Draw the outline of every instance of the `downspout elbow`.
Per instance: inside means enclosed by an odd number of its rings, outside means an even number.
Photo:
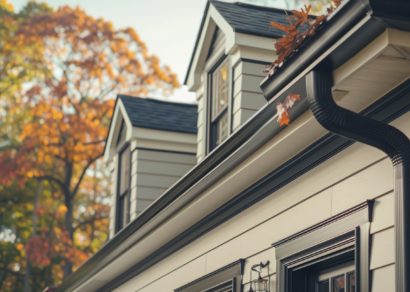
[[[334,101],[332,95],[332,74],[325,72],[313,71],[308,74],[306,79],[307,93],[307,98],[311,109],[316,119],[323,127],[331,132],[347,138],[353,140],[378,148],[387,154],[390,158],[394,167],[395,225],[395,279],[397,292],[410,292],[410,181],[410,141],[406,135],[396,128],[391,126],[360,115],[338,106]]]
[[[307,75],[307,96],[310,107],[317,121],[326,129],[341,136],[378,148],[387,154],[392,161],[393,165],[397,165],[403,163],[410,164],[410,141],[405,134],[396,128],[378,121],[360,115],[338,106],[334,101],[332,95],[332,77],[331,73],[317,71],[313,71]]]

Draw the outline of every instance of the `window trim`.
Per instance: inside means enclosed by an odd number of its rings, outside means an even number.
[[[127,221],[129,224],[130,220],[130,212],[131,182],[131,168],[132,152],[130,148],[130,144],[129,143],[125,143],[122,148],[118,153],[117,172],[116,198],[116,202],[115,227],[115,233],[117,233],[125,227],[127,225],[121,226],[121,220],[123,219],[120,213],[121,208],[120,203],[120,197],[121,199],[122,195],[120,192],[121,186],[121,156],[128,148],[130,153],[129,166],[129,181],[128,192],[129,192],[127,205],[128,211],[128,216]]]
[[[297,267],[297,260],[306,259],[299,265],[308,261],[309,257],[313,260],[313,255],[320,253],[324,254],[324,250],[336,252],[338,247],[346,240],[344,247],[354,246],[356,279],[356,292],[369,292],[370,252],[370,223],[372,218],[373,200],[368,200],[331,217],[319,223],[277,242],[271,245],[276,249],[277,272],[276,279],[276,291],[286,292],[290,292],[287,288],[287,281],[290,271],[287,267],[290,263],[294,263],[291,268]]]
[[[232,131],[232,117],[231,119],[232,111],[232,98],[233,74],[231,58],[222,51],[219,56],[213,64],[206,64],[207,70],[205,70],[205,75],[204,82],[207,90],[204,96],[206,99],[206,111],[207,109],[206,118],[206,133],[205,146],[206,154],[208,154],[217,147],[216,143],[217,139],[216,134],[217,121],[223,117],[226,113],[227,119],[227,124],[228,138]],[[213,76],[215,71],[226,62],[228,65],[228,77],[227,75],[228,82],[227,103],[225,107],[214,117],[213,116],[214,97],[215,91],[213,86],[214,82]]]
[[[234,262],[197,279],[186,284],[174,290],[174,292],[196,292],[200,291],[207,292],[216,292],[220,289],[232,286],[232,292],[240,292],[241,283],[243,275],[244,269],[245,259],[240,259]]]

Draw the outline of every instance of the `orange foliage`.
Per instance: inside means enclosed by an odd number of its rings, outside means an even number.
[[[288,57],[290,57],[303,42],[311,36],[313,35],[316,30],[326,19],[327,14],[319,16],[314,19],[308,18],[311,7],[310,4],[307,8],[306,4],[300,11],[295,10],[291,10],[292,15],[287,15],[287,21],[289,22],[290,26],[279,24],[275,22],[271,22],[271,27],[284,31],[287,34],[276,40],[275,45],[276,54],[278,55],[277,59],[271,64],[267,68],[264,72],[269,73],[269,75],[273,75],[277,68],[281,67]],[[299,33],[298,29],[306,23],[307,20],[309,24],[308,30]],[[332,0],[333,4],[337,7],[341,4],[342,0]],[[328,9],[328,15],[334,11],[333,7]]]
[[[67,231],[61,231],[60,229],[56,228],[58,230],[50,233],[50,229],[46,227],[41,229],[41,234],[32,237],[26,244],[26,257],[34,264],[38,266],[43,267],[50,265],[52,258],[59,254],[61,254],[66,259],[77,266],[79,265],[88,259],[88,255],[72,246],[72,241]]]
[[[281,127],[283,124],[289,125],[290,120],[289,118],[290,114],[289,112],[290,108],[292,108],[294,104],[297,100],[300,100],[300,95],[293,94],[289,94],[285,100],[284,105],[280,102],[278,102],[277,107],[278,116],[278,121]]]
[[[77,7],[75,9],[65,6],[54,12],[33,15],[21,21],[13,34],[13,38],[7,44],[12,52],[23,46],[34,48],[30,51],[21,51],[20,57],[42,71],[34,73],[30,80],[33,85],[28,91],[18,90],[17,98],[8,100],[7,118],[12,127],[22,129],[16,143],[0,153],[0,184],[8,185],[16,178],[22,186],[28,178],[47,180],[61,189],[61,199],[66,206],[56,207],[55,212],[50,213],[51,201],[36,209],[35,215],[53,217],[53,221],[65,215],[64,223],[50,229],[44,228],[26,244],[26,255],[34,263],[40,266],[48,265],[52,257],[59,254],[63,257],[65,266],[78,265],[87,258],[88,254],[75,248],[73,241],[74,232],[87,232],[89,244],[88,251],[94,251],[102,245],[95,240],[100,229],[95,231],[93,226],[104,227],[108,226],[108,215],[101,215],[108,211],[107,206],[97,202],[93,203],[93,212],[81,218],[92,223],[82,224],[74,205],[76,193],[88,187],[81,184],[87,180],[87,169],[96,166],[94,162],[102,156],[109,124],[113,111],[115,94],[122,93],[145,96],[150,92],[160,90],[165,96],[179,85],[175,74],[167,67],[161,66],[159,58],[148,54],[147,48],[134,30],[130,28],[115,30],[110,22],[93,18]],[[72,271],[70,267],[64,270],[64,277]],[[33,54],[35,48],[37,53]]]
[[[11,179],[17,177],[21,178],[52,176],[63,181],[65,165],[79,163],[83,168],[102,154],[109,123],[113,108],[115,94],[121,92],[143,96],[153,90],[161,88],[166,95],[178,84],[175,74],[171,73],[169,68],[161,68],[157,57],[148,55],[147,48],[133,29],[114,30],[112,24],[101,19],[94,19],[79,8],[73,9],[66,6],[53,13],[35,15],[22,22],[16,32],[16,40],[13,46],[36,44],[44,49],[43,56],[47,69],[44,75],[35,80],[35,85],[24,94],[23,100],[28,101],[15,104],[14,109],[29,105],[31,117],[26,119],[20,138],[25,143],[14,155],[11,151],[0,153],[0,160],[4,166],[0,170],[0,183],[9,184]]]

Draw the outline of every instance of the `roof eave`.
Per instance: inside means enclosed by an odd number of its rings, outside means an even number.
[[[272,76],[268,76],[261,82],[260,86],[267,101],[273,102],[288,85],[293,83],[314,68],[328,71],[336,69],[356,53],[367,45],[384,31],[389,26],[380,15],[383,13],[380,9],[385,9],[384,6],[373,7],[375,2],[382,2],[379,0],[350,0],[342,3],[328,18],[321,28],[303,44],[294,55],[287,59],[283,66],[276,71]],[[410,5],[404,1],[400,0],[404,6],[396,10],[402,20],[404,14],[410,15]],[[410,19],[407,15],[407,21],[410,21]],[[389,16],[392,17],[391,10]]]

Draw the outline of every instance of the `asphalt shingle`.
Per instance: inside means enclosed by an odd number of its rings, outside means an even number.
[[[118,97],[123,103],[133,126],[138,127],[177,132],[197,134],[197,105],[156,100],[157,99],[135,97],[123,95],[118,95]]]
[[[273,38],[279,38],[286,34],[282,31],[274,28],[270,28],[271,21],[281,24],[289,25],[285,11],[286,10],[247,4],[238,2],[232,3],[210,0],[210,2],[230,25],[235,32]],[[300,30],[307,30],[307,24],[303,25]],[[287,11],[289,15],[293,14],[289,11]]]

